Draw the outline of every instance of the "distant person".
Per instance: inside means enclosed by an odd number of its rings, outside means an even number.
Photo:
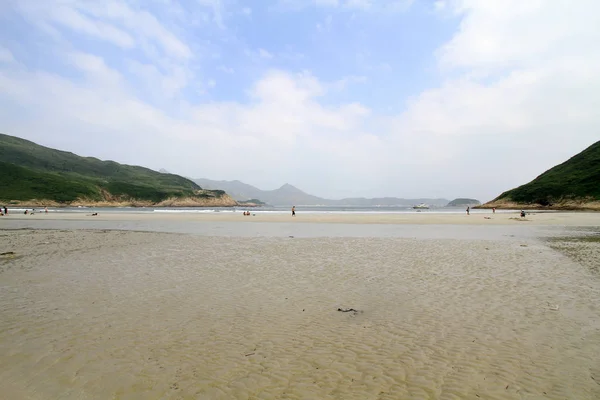
[[[492,210],[495,215],[496,208],[494,207],[493,206]]]
[[[295,206],[293,206],[292,209],[292,215],[294,218],[295,214]]]
[[[8,215],[8,210],[6,206],[2,207],[4,208],[4,214],[7,215]]]
[[[470,207],[468,206],[466,210],[466,214],[469,215],[470,215]]]
[[[24,212],[25,215],[29,214],[29,211],[26,209]]]
[[[521,210],[520,214],[521,218],[525,218],[526,214],[524,210]]]
[[[45,213],[48,213],[48,209],[49,208],[45,207]]]

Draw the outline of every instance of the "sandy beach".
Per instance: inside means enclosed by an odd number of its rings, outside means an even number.
[[[259,215],[252,217],[226,213],[185,215],[101,213],[97,216],[52,213],[1,217],[0,262],[0,386],[6,399],[533,399],[600,398],[600,287],[598,242],[578,243],[577,237],[563,240],[542,237],[594,233],[600,225],[600,213],[538,213],[518,222],[513,214],[450,215],[301,215]],[[182,225],[181,233],[164,233]],[[133,232],[151,227],[154,232]]]

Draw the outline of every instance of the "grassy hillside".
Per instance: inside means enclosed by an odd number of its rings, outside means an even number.
[[[563,163],[548,170],[529,183],[503,193],[489,204],[504,202],[509,202],[527,205],[537,204],[543,206],[550,206],[570,202],[587,202],[600,201],[600,141],[599,141]]]
[[[182,188],[197,190],[201,188],[190,180],[177,175],[160,173],[143,167],[126,165],[111,161],[104,161],[90,157],[81,157],[72,153],[48,148],[26,140],[8,135],[0,134],[0,161],[11,163],[24,167],[49,172],[66,173],[98,178],[107,180],[116,179],[123,181],[134,181],[141,184],[158,185],[163,187]]]
[[[83,197],[96,200],[100,200],[101,196],[97,187],[84,179],[69,179],[59,175],[41,172],[18,166],[10,163],[0,162],[0,168],[3,176],[0,180],[0,198],[6,201],[11,200],[48,199],[61,203],[73,201]]]
[[[225,195],[224,191],[204,191],[192,181],[177,175],[160,173],[144,167],[125,165],[112,161],[103,161],[89,157],[81,157],[71,153],[44,147],[20,138],[0,134],[0,167],[4,175],[0,182],[0,199],[4,201],[25,201],[35,199],[42,199],[62,203],[68,203],[80,199],[91,201],[124,201],[133,199],[156,203],[169,199],[193,197],[200,201],[209,198],[213,201]]]

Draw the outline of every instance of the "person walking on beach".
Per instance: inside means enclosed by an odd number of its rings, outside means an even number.
[[[470,215],[470,207],[468,206],[466,210],[466,214],[469,215]]]
[[[492,210],[495,215],[496,208],[494,207],[493,206]]]
[[[294,218],[295,214],[295,206],[293,206],[292,209],[292,215]]]
[[[4,206],[4,214],[7,215],[8,215],[8,210],[6,206]]]

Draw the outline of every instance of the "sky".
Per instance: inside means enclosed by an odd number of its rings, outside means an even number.
[[[400,197],[470,197],[485,201],[528,181],[600,140],[600,4],[597,0],[255,0],[0,0],[0,131],[80,155],[160,169],[193,178],[242,181],[268,191],[288,183],[314,195],[328,198],[393,196]]]

